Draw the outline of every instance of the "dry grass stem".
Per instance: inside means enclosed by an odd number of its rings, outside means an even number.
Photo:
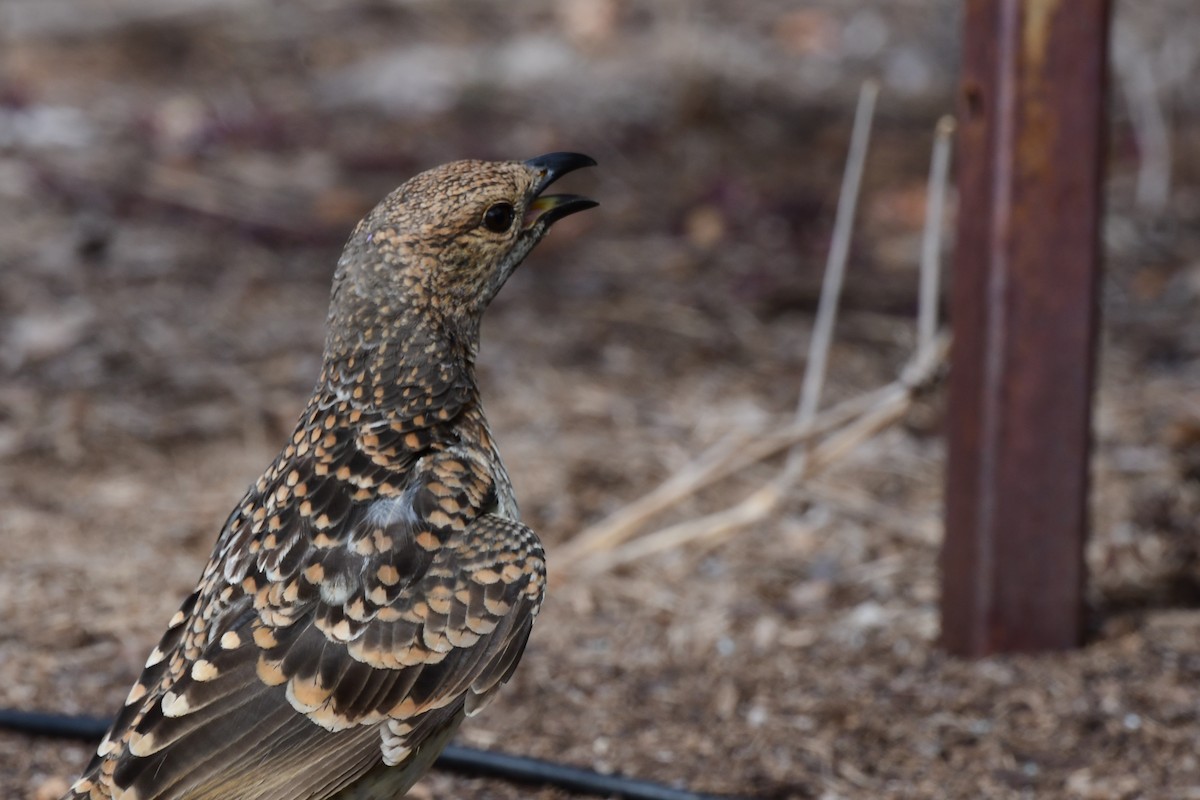
[[[786,469],[775,479],[760,487],[736,505],[708,515],[685,521],[637,538],[617,548],[607,550],[589,549],[581,561],[565,561],[566,570],[576,574],[598,574],[686,544],[715,541],[768,518],[790,495],[797,479],[820,471],[845,458],[863,443],[871,439],[901,418],[910,409],[916,392],[938,377],[948,349],[949,335],[942,333],[931,348],[918,354],[905,368],[897,380],[869,394],[873,403],[832,431],[818,444],[809,448],[800,473]],[[621,532],[628,540],[637,529],[632,520]],[[789,445],[776,443],[775,453]],[[810,441],[814,436],[803,436],[803,441]],[[573,560],[577,553],[569,553]]]
[[[953,135],[957,126],[952,116],[943,116],[936,127],[928,184],[925,224],[923,230],[920,261],[920,284],[918,330],[918,352],[933,346],[938,324],[937,316],[940,281],[940,261],[945,202]]]
[[[1170,198],[1172,160],[1170,130],[1163,107],[1152,54],[1131,34],[1116,37],[1116,74],[1129,114],[1139,156],[1139,164],[1136,180],[1135,196],[1138,207],[1147,213],[1162,213]]]
[[[849,399],[827,410],[808,423],[793,423],[761,433],[735,432],[726,436],[650,492],[585,529],[556,551],[556,571],[596,552],[610,549],[630,539],[652,518],[718,481],[791,448],[814,440],[842,427],[878,402],[888,392],[885,387]]]
[[[796,417],[801,425],[813,421],[819,406],[846,268],[854,223],[873,121],[875,104],[879,88],[875,81],[867,81],[861,86],[837,207],[831,244],[827,260]],[[802,470],[803,448],[795,448],[789,455],[788,471]]]
[[[861,89],[838,206],[837,217],[794,425],[757,438],[747,438],[744,434],[727,437],[654,490],[581,533],[559,551],[559,573],[598,574],[686,544],[718,541],[771,516],[793,492],[797,481],[847,457],[856,448],[898,420],[911,408],[915,392],[939,376],[948,350],[949,334],[936,334],[943,216],[954,122],[949,116],[939,120],[936,128],[927,196],[926,222],[921,246],[917,350],[893,383],[843,403],[825,415],[817,415],[840,298],[878,87],[869,81]],[[790,453],[781,473],[733,506],[635,538],[649,520],[709,485],[786,449]]]

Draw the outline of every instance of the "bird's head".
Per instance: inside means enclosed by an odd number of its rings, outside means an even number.
[[[484,309],[524,258],[557,220],[598,204],[588,198],[565,194],[542,194],[549,185],[567,173],[596,163],[586,155],[562,152],[544,155],[522,162],[457,161],[415,175],[386,198],[358,225],[346,246],[335,276],[331,324],[362,328],[364,314],[377,318],[370,321],[386,329],[390,320],[401,327],[421,323],[442,325],[452,334],[473,338]],[[405,335],[405,330],[395,330],[392,335]]]

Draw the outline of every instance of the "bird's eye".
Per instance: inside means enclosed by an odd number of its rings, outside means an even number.
[[[483,217],[483,225],[489,230],[496,233],[506,232],[510,228],[515,217],[515,211],[511,204],[504,202],[498,202],[489,207]]]

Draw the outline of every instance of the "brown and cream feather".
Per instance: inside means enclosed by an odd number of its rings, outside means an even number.
[[[542,600],[546,571],[540,542],[523,523],[481,407],[474,371],[481,315],[502,284],[557,219],[595,204],[581,197],[541,193],[563,173],[595,163],[583,155],[556,153],[522,162],[455,162],[415,176],[385,199],[353,232],[335,273],[322,375],[290,441],[229,516],[196,589],[175,614],[92,761],[65,800],[367,800],[399,797],[429,766],[462,720],[481,709],[517,666]]]

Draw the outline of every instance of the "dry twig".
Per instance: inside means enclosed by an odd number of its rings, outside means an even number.
[[[846,166],[838,202],[831,245],[827,260],[797,413],[797,422],[812,422],[819,405],[846,267],[873,118],[878,85],[872,81],[864,84],[860,93]]]
[[[792,424],[757,433],[739,432],[727,435],[650,492],[582,531],[556,551],[556,561],[569,564],[595,553],[612,548],[630,539],[653,517],[718,481],[791,448],[814,440],[841,428],[880,401],[888,392],[888,386],[849,399],[818,415],[812,422]]]
[[[1139,154],[1139,164],[1135,192],[1137,207],[1151,213],[1161,213],[1169,201],[1171,182],[1171,145],[1170,132],[1160,95],[1160,89],[1151,55],[1136,36],[1124,29],[1120,29],[1115,41],[1116,73],[1128,111]]]
[[[636,539],[620,547],[604,552],[591,547],[591,556],[575,565],[579,573],[595,574],[692,542],[716,540],[767,518],[786,500],[797,477],[817,472],[845,458],[858,447],[903,417],[911,407],[916,391],[937,378],[948,349],[949,337],[943,334],[930,349],[921,354],[906,367],[900,379],[868,395],[874,400],[868,408],[831,433],[817,445],[808,450],[803,473],[796,475],[786,469],[774,480],[761,487],[736,505],[718,512],[674,525]],[[775,441],[776,453],[788,446]],[[804,440],[811,440],[814,436],[806,435]]]
[[[938,322],[937,316],[940,279],[940,257],[942,241],[941,232],[953,134],[956,128],[955,119],[950,116],[944,116],[937,122],[928,185],[925,225],[922,234],[918,331],[918,352],[933,346]]]
[[[556,573],[595,574],[687,544],[718,541],[739,530],[766,519],[782,505],[798,479],[835,463],[902,417],[912,405],[916,392],[939,376],[949,345],[949,335],[936,333],[941,224],[953,121],[947,118],[938,121],[932,160],[926,226],[922,250],[917,349],[895,382],[840,404],[821,415],[817,413],[842,281],[877,87],[870,83],[863,88],[839,204],[838,217],[796,418],[792,425],[756,437],[741,433],[731,434],[652,491],[588,529],[560,549]],[[715,513],[678,523],[635,539],[636,534],[654,516],[684,500],[710,484],[785,450],[791,451],[786,465],[777,477],[751,493],[739,503]]]

